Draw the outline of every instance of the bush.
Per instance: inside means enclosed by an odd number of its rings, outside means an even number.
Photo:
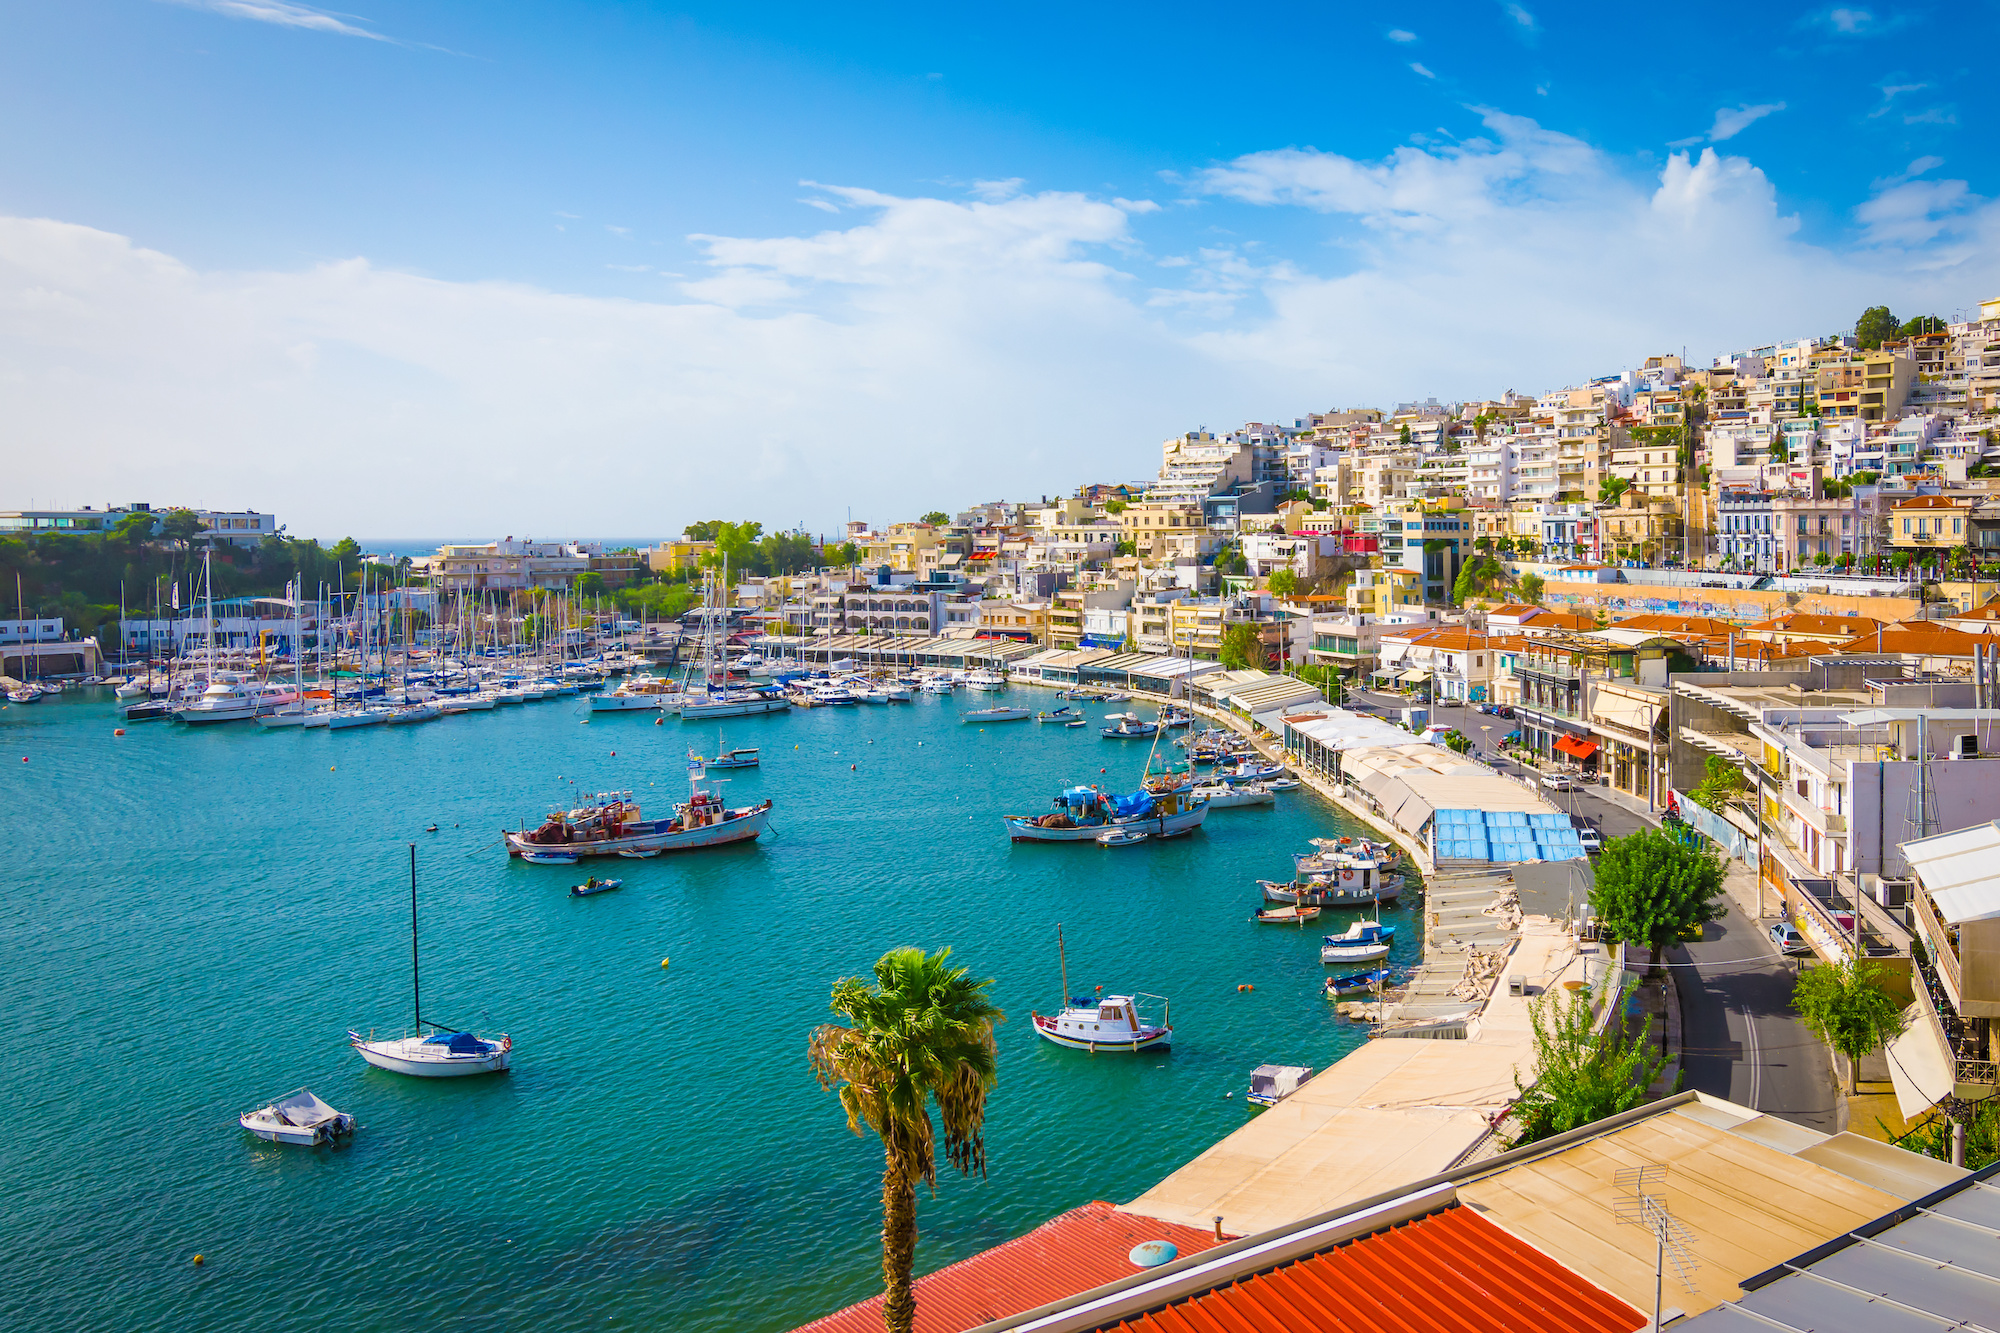
[[[1649,1020],[1633,1033],[1614,1018],[1602,1032],[1593,1032],[1593,1014],[1588,991],[1547,991],[1529,1004],[1536,1070],[1534,1084],[1525,1087],[1516,1073],[1517,1100],[1511,1114],[1521,1128],[1512,1146],[1525,1146],[1639,1106],[1647,1087],[1657,1078],[1665,1060],[1649,1056]],[[1606,1002],[1621,1009],[1636,983],[1625,977],[1616,995]]]

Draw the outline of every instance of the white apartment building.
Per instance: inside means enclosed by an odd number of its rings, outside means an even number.
[[[1255,445],[1217,437],[1209,431],[1193,431],[1162,442],[1162,464],[1156,481],[1148,488],[1145,498],[1148,502],[1196,506],[1235,483],[1249,484],[1253,477]]]
[[[593,543],[519,541],[510,536],[494,543],[443,545],[432,562],[438,588],[447,591],[511,591],[568,586],[591,569],[591,557],[604,555],[601,545]]]

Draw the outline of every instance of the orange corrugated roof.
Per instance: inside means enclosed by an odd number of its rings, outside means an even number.
[[[1835,652],[1856,654],[1891,653],[1972,656],[1976,645],[1987,642],[1985,636],[1977,636],[1934,622],[1905,622],[1887,626],[1878,633],[1871,631],[1839,645]]]
[[[1643,630],[1670,634],[1679,633],[1717,634],[1726,635],[1738,627],[1727,621],[1703,616],[1647,613],[1614,620],[1612,628]]]
[[[1282,1333],[1311,1329],[1404,1333],[1549,1333],[1630,1333],[1650,1322],[1638,1311],[1467,1208],[1456,1206],[1265,1273],[1259,1273],[1110,1327],[1121,1333]]]
[[[1857,615],[1827,615],[1812,613],[1793,612],[1779,615],[1749,626],[1749,631],[1858,635],[1865,632],[1872,633],[1877,624],[1888,624],[1873,617]]]
[[[1130,1263],[1131,1248],[1150,1239],[1171,1241],[1183,1257],[1220,1244],[1211,1233],[1122,1211],[1108,1202],[1096,1201],[1061,1214],[1035,1230],[916,1280],[916,1333],[955,1333],[1145,1271]],[[794,1333],[879,1333],[883,1327],[881,1295],[807,1324]]]

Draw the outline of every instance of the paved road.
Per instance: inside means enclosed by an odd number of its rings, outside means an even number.
[[[1750,920],[1734,903],[1726,920],[1709,925],[1703,940],[1670,952],[1667,961],[1675,966],[1683,1000],[1686,1088],[1705,1092],[1829,1133],[1836,1130],[1840,1100],[1827,1049],[1800,1026],[1789,1008],[1794,970],[1765,933],[1770,922]],[[1589,821],[1604,838],[1621,837],[1656,823],[1637,810],[1603,795],[1603,787],[1544,793],[1551,802]],[[1431,720],[1454,726],[1471,739],[1481,758],[1501,772],[1520,774],[1522,767],[1494,753],[1498,740],[1516,727],[1516,722],[1450,705],[1432,708]],[[1356,690],[1352,701],[1393,718],[1405,701],[1393,694]]]

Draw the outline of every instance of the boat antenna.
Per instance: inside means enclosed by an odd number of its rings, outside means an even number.
[[[1063,937],[1062,925],[1058,922],[1058,942],[1059,960],[1062,982],[1062,1009],[1067,1009],[1069,1004],[1069,989],[1067,983],[1066,954]]]
[[[423,1023],[421,1016],[419,963],[418,958],[418,936],[416,846],[414,842],[408,845],[410,870],[412,954],[413,1005],[419,1037],[422,1033]]]

